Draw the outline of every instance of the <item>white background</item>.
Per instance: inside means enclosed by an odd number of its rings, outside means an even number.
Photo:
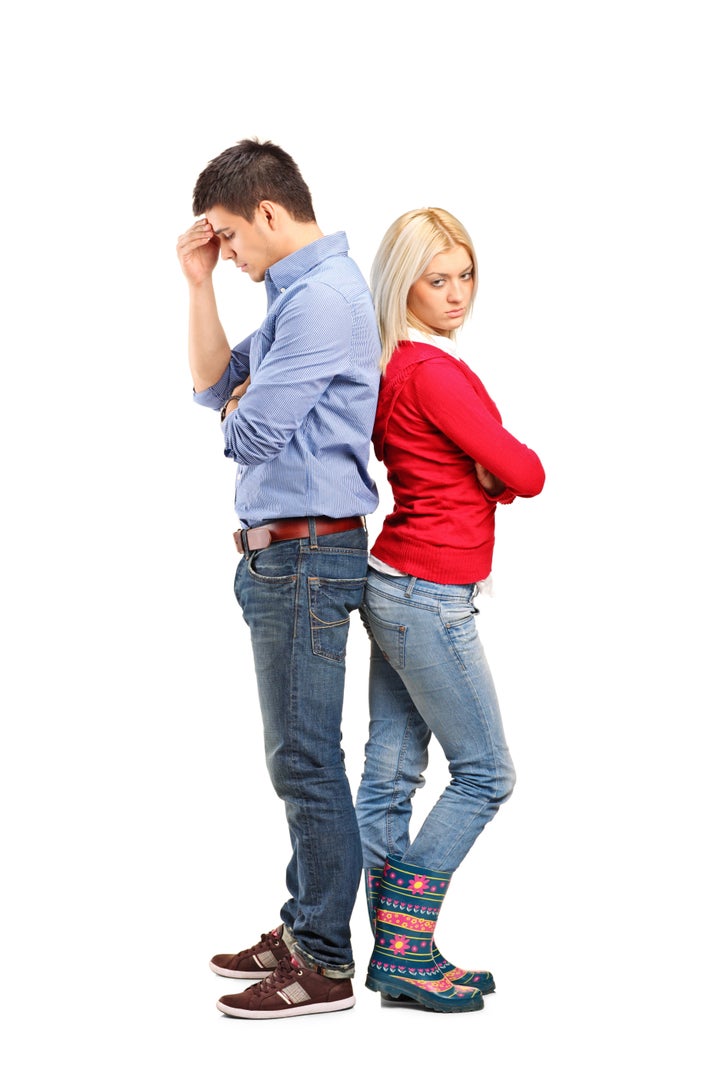
[[[718,40],[713,3],[640,2],[366,3],[127,3],[117,8],[71,2],[29,4],[3,19],[2,495],[3,735],[2,1044],[6,1077],[198,1077],[346,1072],[387,1075],[472,1073],[516,1080],[540,1073],[559,1077],[718,1076],[717,1039],[717,614]],[[443,205],[465,222],[478,248],[479,299],[461,351],[485,382],[509,429],[541,454],[548,480],[540,498],[498,510],[495,598],[483,604],[479,625],[495,675],[519,778],[517,790],[458,870],[436,935],[453,962],[493,968],[499,988],[480,1014],[450,1017],[384,1007],[362,984],[371,943],[361,899],[353,923],[358,1004],[350,1012],[268,1025],[223,1019],[213,1005],[230,987],[206,968],[211,953],[245,947],[277,922],[288,852],[284,817],[265,773],[249,643],[233,594],[233,466],[223,458],[216,416],[192,404],[186,354],[186,291],[175,257],[175,237],[191,223],[191,189],[206,161],[241,137],[276,140],[295,157],[311,188],[321,229],[347,231],[352,254],[366,274],[384,229],[403,210]],[[356,786],[366,726],[366,641],[357,621],[351,634],[344,730],[348,769]],[[226,264],[216,271],[224,324],[233,341],[255,328],[265,293]],[[434,754],[417,814],[445,783],[443,762]]]

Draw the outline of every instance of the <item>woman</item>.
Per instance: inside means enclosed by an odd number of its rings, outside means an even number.
[[[486,586],[491,573],[496,505],[540,493],[545,473],[537,455],[503,428],[499,412],[478,377],[455,355],[454,338],[471,310],[477,287],[475,251],[464,226],[445,210],[426,208],[405,213],[387,231],[372,266],[371,283],[382,342],[382,381],[373,438],[376,455],[386,466],[395,504],[373,546],[362,614],[371,638],[370,727],[357,803],[369,906],[376,937],[365,985],[391,998],[410,999],[436,1011],[467,1011],[481,1008],[495,981],[489,972],[466,972],[450,964],[434,945],[434,927],[449,880],[487,823],[513,791],[515,776],[491,676],[475,626],[474,597]],[[422,783],[432,734],[445,753],[452,778],[412,840],[409,833],[413,794]]]

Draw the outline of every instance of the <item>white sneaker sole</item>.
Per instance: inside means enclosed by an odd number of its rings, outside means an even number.
[[[218,1001],[217,1008],[226,1015],[240,1018],[253,1019],[275,1019],[315,1013],[323,1013],[346,1010],[354,1006],[357,999],[353,996],[338,1002],[320,1003],[297,1006],[271,1011],[261,1011],[235,1008],[225,1005]]]

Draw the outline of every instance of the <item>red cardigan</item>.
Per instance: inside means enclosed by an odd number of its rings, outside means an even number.
[[[432,345],[403,340],[394,353],[382,378],[373,441],[376,455],[386,466],[394,498],[394,511],[386,517],[371,554],[400,571],[441,584],[465,584],[485,579],[491,572],[494,541],[494,518],[496,502],[511,503],[516,496],[529,497],[541,492],[546,474],[537,455],[503,428],[500,414],[480,380],[466,364]],[[499,499],[488,496],[480,486],[473,466],[478,461],[507,485]]]

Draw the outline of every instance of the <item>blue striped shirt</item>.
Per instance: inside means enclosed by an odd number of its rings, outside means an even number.
[[[237,462],[235,509],[244,527],[275,518],[323,515],[336,518],[372,513],[378,505],[377,487],[368,472],[371,437],[378,395],[380,342],[371,297],[366,282],[350,256],[344,231],[322,237],[272,265],[265,274],[268,312],[260,328],[233,349],[226,372],[214,386],[194,395],[198,403],[219,410],[232,392],[250,374],[250,387],[223,425],[226,456]]]

